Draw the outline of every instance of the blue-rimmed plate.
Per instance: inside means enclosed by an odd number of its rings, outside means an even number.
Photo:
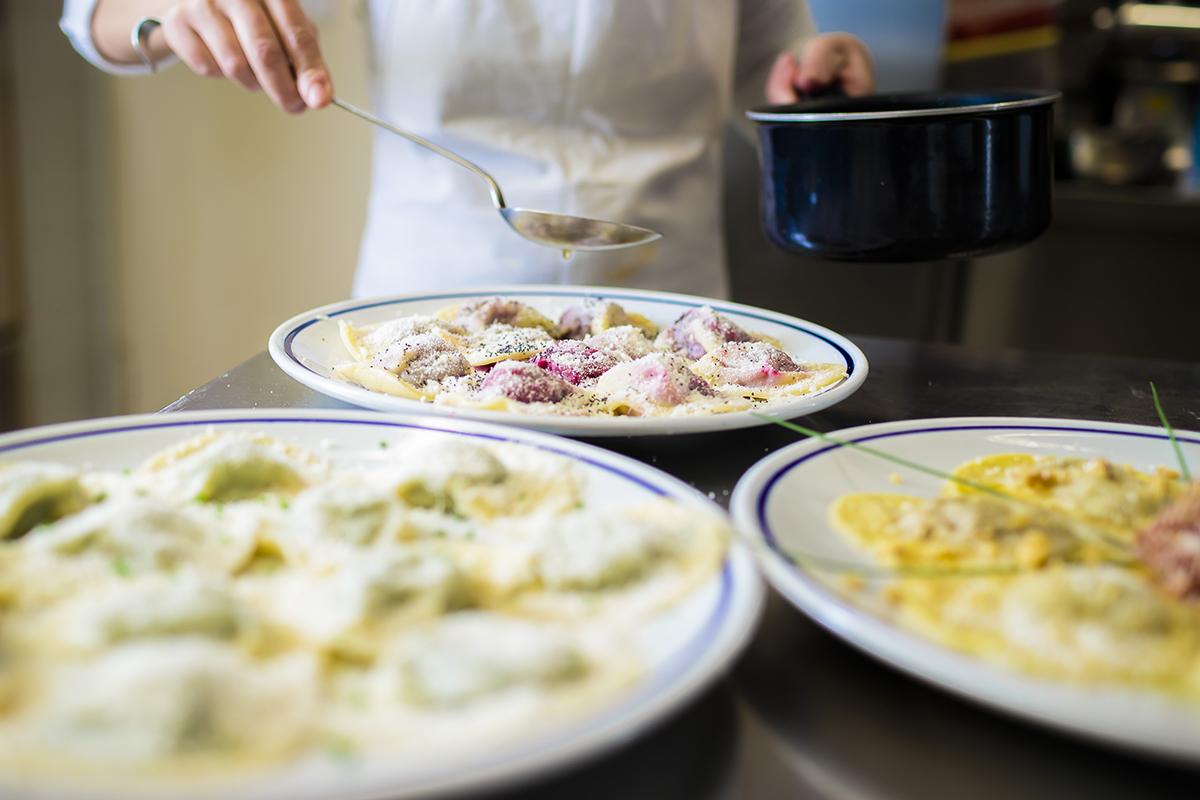
[[[641,436],[718,431],[761,425],[765,422],[747,411],[688,417],[662,418],[613,417],[569,417],[459,408],[390,396],[345,382],[332,373],[331,366],[352,360],[338,334],[338,320],[345,320],[359,326],[416,314],[430,314],[444,307],[477,298],[501,295],[529,304],[555,320],[566,308],[590,297],[605,297],[665,327],[691,308],[708,304],[747,330],[776,338],[796,361],[845,364],[847,379],[812,395],[764,407],[760,411],[781,420],[810,414],[838,403],[855,392],[866,378],[868,367],[864,354],[848,339],[826,328],[789,316],[749,306],[686,295],[601,287],[524,286],[486,287],[469,291],[414,295],[338,303],[309,311],[283,323],[269,339],[269,352],[277,364],[292,378],[323,394],[357,406],[388,412],[431,414],[529,427],[570,436]]]
[[[839,496],[849,492],[889,492],[931,497],[939,494],[943,481],[859,451],[811,438],[782,449],[758,462],[739,482],[730,501],[738,528],[749,538],[768,580],[795,606],[847,641],[902,670],[985,705],[1084,737],[1177,760],[1200,762],[1200,706],[1166,695],[1105,686],[1085,688],[1010,672],[927,641],[897,625],[877,592],[879,583],[870,580],[862,590],[847,591],[830,562],[873,563],[846,541],[828,523],[828,509]],[[835,432],[838,439],[860,443],[945,472],[975,457],[1014,452],[1079,457],[1099,456],[1146,471],[1161,466],[1179,468],[1166,433],[1160,428],[1060,419],[992,418],[948,418],[869,425]],[[1182,449],[1193,469],[1200,469],[1200,434],[1179,432]]]
[[[715,680],[747,642],[755,626],[763,595],[762,581],[746,548],[735,542],[720,572],[669,608],[639,624],[631,634],[647,671],[631,689],[583,715],[523,739],[519,732],[491,748],[476,747],[438,759],[405,760],[402,754],[380,760],[338,761],[318,754],[233,786],[222,783],[218,793],[225,800],[240,798],[292,800],[394,798],[422,797],[494,787],[563,767],[626,742],[688,701]],[[257,431],[291,441],[337,463],[370,463],[414,430],[442,432],[449,438],[522,443],[571,458],[583,468],[587,478],[586,504],[596,509],[665,496],[685,505],[719,510],[712,502],[687,485],[640,462],[591,446],[532,431],[460,420],[378,414],[362,411],[235,410],[121,417],[44,427],[0,436],[0,461],[33,459],[64,462],[88,469],[120,469],[137,465],[149,455],[186,438],[210,431]],[[33,787],[9,775],[0,775],[0,792],[6,797],[44,796],[46,786]],[[180,786],[176,797],[208,796],[191,786]],[[92,796],[75,789],[66,796]]]

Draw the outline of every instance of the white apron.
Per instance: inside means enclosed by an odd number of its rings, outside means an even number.
[[[376,60],[375,107],[380,115],[477,163],[498,180],[508,205],[629,223],[657,230],[665,237],[655,244],[607,253],[577,253],[567,261],[560,252],[528,242],[510,230],[492,206],[484,182],[464,168],[389,133],[376,133],[371,198],[354,291],[356,297],[431,291],[500,283],[556,283],[618,285],[724,297],[727,293],[721,211],[720,140],[740,84],[747,103],[762,103],[762,83],[775,56],[813,32],[806,6],[794,0],[370,0]]]

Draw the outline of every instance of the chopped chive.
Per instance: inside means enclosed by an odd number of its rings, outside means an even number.
[[[935,577],[984,577],[1016,574],[1022,569],[1016,564],[1002,564],[973,567],[941,567],[928,565],[916,566],[888,566],[849,561],[790,550],[781,551],[786,558],[798,567],[855,575],[868,578]]]
[[[343,764],[353,762],[357,753],[354,743],[348,739],[338,738],[333,738],[326,743],[326,751],[330,759]]]
[[[931,476],[936,477],[1006,500],[1039,510],[1046,513],[1058,514],[1069,518],[1084,529],[1090,529],[1097,542],[1120,551],[1128,551],[1128,545],[1114,538],[1107,533],[1072,516],[1064,510],[1048,507],[1027,499],[1015,496],[994,487],[968,480],[940,470],[922,465],[859,443],[841,439],[786,421],[776,419],[767,415],[755,413],[752,415],[804,435],[863,452]],[[1081,537],[1089,540],[1093,537]]]
[[[920,472],[949,481],[1004,499],[1035,505],[994,487],[968,480],[940,470],[922,465],[859,443],[841,439],[786,421],[780,420],[761,414],[754,414],[754,416],[767,420],[804,435],[861,451]]]
[[[1185,482],[1191,482],[1191,477],[1190,472],[1181,447],[1176,437],[1172,427],[1160,403],[1154,383],[1150,383],[1155,407],[1162,425],[1166,431],[1174,450],[1180,466],[1181,476]]]
[[[782,552],[795,565],[803,568],[812,567],[820,570],[856,575],[867,578],[957,578],[996,577],[1036,571],[1041,567],[1029,568],[1013,563],[990,565],[951,567],[942,567],[930,565],[899,566],[889,567],[842,560],[809,554],[802,554],[792,551]],[[1125,568],[1137,567],[1137,562],[1124,559],[1105,559],[1103,563]]]

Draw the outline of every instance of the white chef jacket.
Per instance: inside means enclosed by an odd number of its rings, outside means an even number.
[[[354,288],[356,297],[434,291],[494,283],[564,283],[630,286],[722,297],[728,294],[722,226],[721,139],[730,111],[762,103],[765,79],[778,53],[796,51],[815,30],[804,0],[368,0],[375,51],[373,91],[377,114],[480,165],[498,180],[508,205],[635,224],[659,231],[665,238],[651,245],[563,258],[562,252],[529,242],[511,231],[492,205],[485,184],[465,168],[383,130],[376,132],[370,202]],[[90,18],[97,0],[67,0],[61,25],[77,49],[97,66],[112,72],[137,72],[140,68],[108,63],[90,42]]]

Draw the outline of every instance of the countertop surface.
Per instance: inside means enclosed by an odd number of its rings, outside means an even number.
[[[1095,746],[985,710],[898,672],[842,642],[772,593],[757,635],[730,675],[656,730],[587,765],[491,796],[499,798],[746,799],[789,797],[935,800],[939,798],[1132,798],[1195,795],[1199,767],[1183,768]],[[1154,381],[1169,419],[1179,428],[1200,430],[1200,364],[1145,360],[1027,353],[856,337],[871,366],[865,386],[840,405],[799,421],[824,432],[867,423],[930,417],[971,416],[1058,417],[1158,425],[1149,387]],[[688,482],[726,505],[737,479],[760,458],[796,439],[778,425],[696,436],[592,440],[596,444],[647,462]],[[264,352],[173,403],[164,410],[266,407],[293,408],[348,408],[289,379]]]

